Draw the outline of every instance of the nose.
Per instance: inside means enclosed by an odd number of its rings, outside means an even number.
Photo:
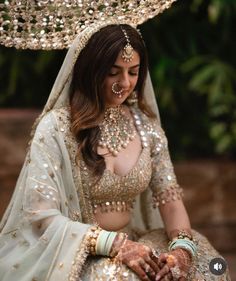
[[[129,88],[131,83],[130,82],[129,76],[128,73],[123,73],[123,74],[120,80],[120,84],[119,82],[120,86],[124,89],[128,89]]]

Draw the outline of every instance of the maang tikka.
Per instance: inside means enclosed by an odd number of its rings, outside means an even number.
[[[122,51],[122,57],[125,62],[131,62],[133,60],[134,54],[134,50],[131,44],[130,45],[130,41],[126,31],[122,26],[121,29],[126,39],[126,43],[127,42]]]

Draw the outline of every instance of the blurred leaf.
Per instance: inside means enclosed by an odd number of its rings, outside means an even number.
[[[216,145],[216,151],[220,154],[226,151],[230,148],[232,141],[232,136],[227,134],[226,134],[221,137],[223,138],[218,139],[218,141]]]
[[[223,123],[216,123],[212,125],[210,132],[211,137],[214,139],[218,139],[225,134],[226,130],[226,125]]]

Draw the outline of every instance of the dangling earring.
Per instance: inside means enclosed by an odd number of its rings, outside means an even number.
[[[130,95],[126,100],[129,105],[133,105],[137,103],[138,101],[137,91],[133,91]]]
[[[119,90],[118,91],[119,83],[120,82],[114,82],[112,85],[112,92],[117,96],[119,97],[117,98],[122,98],[123,94],[122,96],[122,92],[125,90],[122,88]]]

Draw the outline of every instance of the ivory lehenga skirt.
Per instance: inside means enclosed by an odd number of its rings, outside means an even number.
[[[140,280],[138,276],[131,270],[126,266],[115,263],[113,259],[102,257],[92,257],[90,256],[87,260],[85,264],[81,275],[80,280],[85,281],[136,281]],[[214,258],[222,258],[218,252],[214,249],[207,239],[207,238],[202,235],[196,231],[193,230],[193,237],[198,249],[197,255],[194,259],[194,261],[188,275],[187,280],[190,281],[231,281],[228,269],[221,275],[215,275],[210,271],[209,267],[210,261]],[[165,232],[163,229],[158,229],[156,230],[150,231],[142,235],[133,234],[133,240],[141,242],[149,246],[157,251],[157,253],[168,252],[168,241],[169,241]]]

